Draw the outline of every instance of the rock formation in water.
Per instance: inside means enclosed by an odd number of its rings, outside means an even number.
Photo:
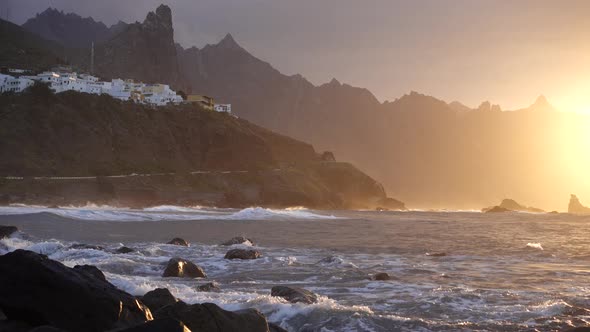
[[[570,199],[568,207],[568,213],[577,214],[590,214],[590,208],[587,207],[582,205],[576,195],[572,194],[570,197]]]
[[[483,212],[504,212],[506,211],[499,211],[502,209],[509,211],[530,212],[541,213],[546,211],[541,209],[533,207],[528,207],[520,204],[512,199],[503,199],[500,205],[495,206],[482,209]],[[495,209],[495,211],[490,210]]]

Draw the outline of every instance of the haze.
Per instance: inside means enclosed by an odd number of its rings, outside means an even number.
[[[296,1],[254,0],[210,0],[194,1],[172,0],[167,3],[174,9],[176,37],[184,46],[201,46],[216,42],[229,32],[248,50],[288,74],[300,73],[316,84],[327,82],[333,77],[353,85],[369,88],[380,100],[393,100],[413,89],[449,101],[458,100],[473,108],[486,99],[499,104],[505,109],[516,109],[530,104],[539,94],[543,94],[561,110],[590,112],[590,19],[590,2],[581,0],[564,2],[546,1],[404,1],[374,0],[361,2],[352,0]],[[162,0],[105,0],[100,2],[83,0],[5,0],[0,3],[1,16],[19,24],[50,6],[64,11],[92,17],[109,25],[121,20],[129,22],[143,19],[145,13],[159,4]]]

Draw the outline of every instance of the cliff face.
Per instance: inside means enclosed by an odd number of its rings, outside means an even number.
[[[572,194],[570,198],[569,204],[568,207],[568,213],[577,214],[590,214],[590,208],[587,207],[582,205],[579,200],[577,196]]]
[[[110,78],[131,78],[148,83],[166,83],[176,87],[182,87],[183,80],[180,75],[176,50],[171,12],[168,6],[160,5],[155,12],[149,13],[143,23],[136,23],[115,28],[122,30],[112,38],[96,46],[95,61],[95,73],[101,77]],[[84,67],[88,68],[88,57],[81,56],[78,60]]]
[[[202,110],[189,105],[172,106],[158,109],[116,100],[109,97],[70,92],[54,95],[45,86],[37,86],[21,95],[0,95],[1,114],[0,120],[0,200],[4,203],[73,204],[92,202],[118,205],[189,204],[204,204],[222,206],[240,206],[259,205],[283,207],[290,206],[305,206],[319,208],[372,208],[388,203],[390,208],[402,208],[404,203],[388,200],[380,184],[348,163],[324,162],[311,145],[278,134],[226,114]],[[92,177],[88,179],[34,179],[33,176]],[[21,180],[5,180],[8,175],[26,177]],[[119,178],[112,175],[128,175]]]

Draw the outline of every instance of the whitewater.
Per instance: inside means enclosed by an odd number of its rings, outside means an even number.
[[[21,248],[44,254],[69,266],[88,264],[97,266],[115,286],[137,296],[159,287],[166,287],[177,297],[188,303],[213,302],[230,311],[253,307],[262,311],[272,321],[291,331],[557,331],[566,327],[584,325],[590,322],[590,238],[590,217],[561,214],[529,214],[517,213],[485,214],[474,212],[431,212],[317,211],[300,208],[286,209],[269,209],[256,207],[244,209],[162,206],[143,209],[117,208],[106,206],[64,207],[16,206],[0,207],[0,225],[16,225],[21,231],[14,237],[0,240],[0,255]],[[199,280],[160,277],[169,258],[178,256],[193,261],[206,271],[208,279]],[[245,236],[252,239],[264,258],[250,261],[230,261],[222,258],[230,248],[219,244],[235,236]],[[292,285],[308,289],[320,295],[318,304],[292,304],[270,296],[270,288],[276,285]],[[196,287],[213,280],[219,284],[222,292],[200,292]],[[191,243],[190,248],[164,244],[174,237],[182,237]],[[387,281],[374,281],[371,276],[384,271],[393,278]],[[119,254],[115,250],[123,245],[135,249],[133,253]],[[103,249],[70,248],[81,243],[99,246]]]

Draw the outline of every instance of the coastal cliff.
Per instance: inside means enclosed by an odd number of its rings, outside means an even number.
[[[230,115],[203,110],[193,105],[181,105],[155,108],[116,100],[110,97],[69,92],[55,95],[43,86],[35,86],[22,95],[0,95],[1,112],[0,124],[0,202],[5,203],[66,204],[94,203],[133,206],[143,206],[166,203],[179,204],[201,204],[236,207],[258,205],[278,207],[299,206],[330,209],[347,208],[375,208],[404,209],[403,203],[387,198],[383,186],[350,164],[325,160],[311,145],[275,133]]]

